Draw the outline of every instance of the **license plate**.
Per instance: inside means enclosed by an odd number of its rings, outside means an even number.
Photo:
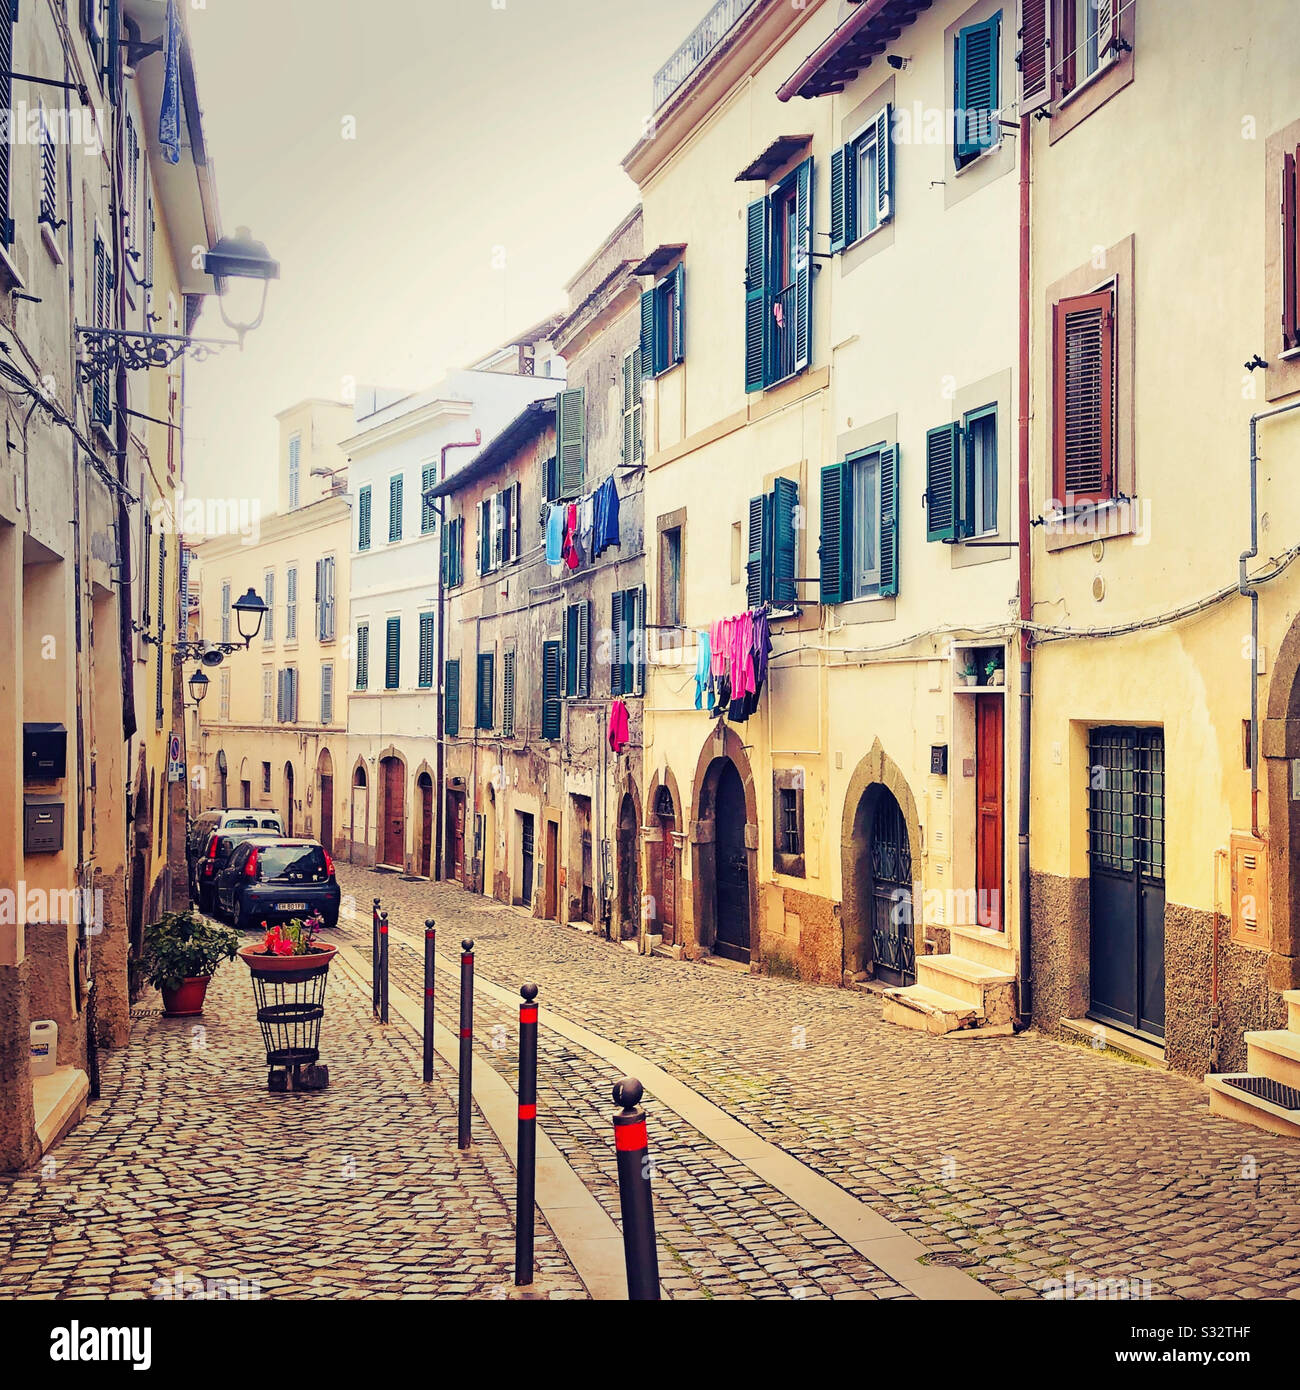
[[[277,909],[281,911],[290,911],[305,910],[307,905],[305,902],[282,902],[277,905]]]

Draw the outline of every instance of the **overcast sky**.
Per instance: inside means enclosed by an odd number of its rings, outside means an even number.
[[[636,201],[636,189],[619,166],[650,112],[653,74],[710,8],[709,0],[331,0],[207,0],[188,17],[224,229],[246,224],[282,263],[282,280],[271,287],[266,319],[241,354],[231,350],[188,369],[187,476],[190,495],[259,495],[274,460],[277,412],[306,396],[341,397],[346,379],[420,389],[563,305],[563,285]],[[225,336],[215,305],[208,304],[196,332]],[[356,139],[344,139],[345,118],[355,120]]]

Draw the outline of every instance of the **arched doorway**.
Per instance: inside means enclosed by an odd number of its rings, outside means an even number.
[[[695,941],[719,956],[745,963],[760,959],[758,882],[758,826],[757,799],[746,751],[737,732],[720,721],[703,746],[695,771],[694,814],[691,818],[692,898]]]
[[[738,771],[730,759],[725,759],[717,779],[715,795],[716,917],[714,952],[724,958],[746,962],[750,959],[749,865],[745,839],[746,811],[743,785]]]
[[[380,862],[385,865],[405,869],[405,824],[404,787],[405,769],[400,758],[389,756],[381,760],[381,784],[383,800],[382,818],[380,823],[381,841]]]
[[[432,877],[432,842],[434,817],[433,796],[433,784],[431,775],[426,771],[420,773],[417,782],[420,803],[419,842],[419,856],[418,873],[427,878]]]
[[[654,921],[653,930],[660,934],[664,945],[677,945],[678,860],[675,834],[677,827],[675,803],[671,787],[664,783],[654,790],[649,826],[656,834],[649,840],[647,857],[650,879],[651,911]]]
[[[142,774],[143,764],[141,764],[134,809],[133,828],[133,848],[131,870],[131,887],[129,907],[129,929],[132,954],[138,956],[142,947],[146,910],[147,887],[152,854],[152,830],[148,788]]]
[[[482,852],[483,860],[483,878],[482,891],[486,896],[495,897],[495,867],[497,843],[497,808],[495,787],[488,784],[484,818],[484,835]]]
[[[895,794],[883,783],[874,783],[861,792],[853,822],[851,863],[846,867],[845,896],[846,967],[852,974],[869,974],[890,985],[909,985],[915,982],[915,944],[912,905],[912,874],[911,841],[906,817]]]
[[[294,800],[295,789],[293,765],[287,761],[284,768],[284,804],[282,813],[285,835],[291,837],[295,835]]]
[[[328,853],[334,854],[334,782],[331,755],[327,749],[322,749],[318,761],[317,771],[319,818],[320,826],[319,841]]]
[[[635,939],[639,934],[641,924],[640,899],[640,875],[638,849],[637,813],[632,794],[628,792],[623,796],[620,808],[617,834],[618,848],[619,900],[620,935],[622,939]]]
[[[364,764],[359,760],[354,770],[351,797],[350,815],[351,851],[353,862],[369,862],[368,847],[370,842],[368,816],[369,808],[367,775]]]

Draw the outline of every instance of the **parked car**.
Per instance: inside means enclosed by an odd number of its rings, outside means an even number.
[[[191,824],[186,846],[191,897],[204,912],[210,910],[210,892],[216,869],[204,866],[214,858],[214,838],[224,831],[247,833],[261,831],[281,835],[285,832],[279,812],[271,809],[233,808],[220,810],[210,809],[200,814]]]
[[[318,841],[256,834],[242,838],[215,877],[214,908],[242,929],[308,916],[318,911],[328,928],[338,925],[341,897],[332,858]]]

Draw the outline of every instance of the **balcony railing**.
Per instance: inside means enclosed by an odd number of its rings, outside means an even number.
[[[656,111],[687,81],[740,18],[759,0],[718,0],[708,14],[657,73],[654,79],[653,106]]]
[[[792,283],[784,289],[771,294],[768,311],[771,317],[767,338],[769,352],[768,383],[776,383],[794,374],[797,357],[796,320],[797,304],[797,285]]]

